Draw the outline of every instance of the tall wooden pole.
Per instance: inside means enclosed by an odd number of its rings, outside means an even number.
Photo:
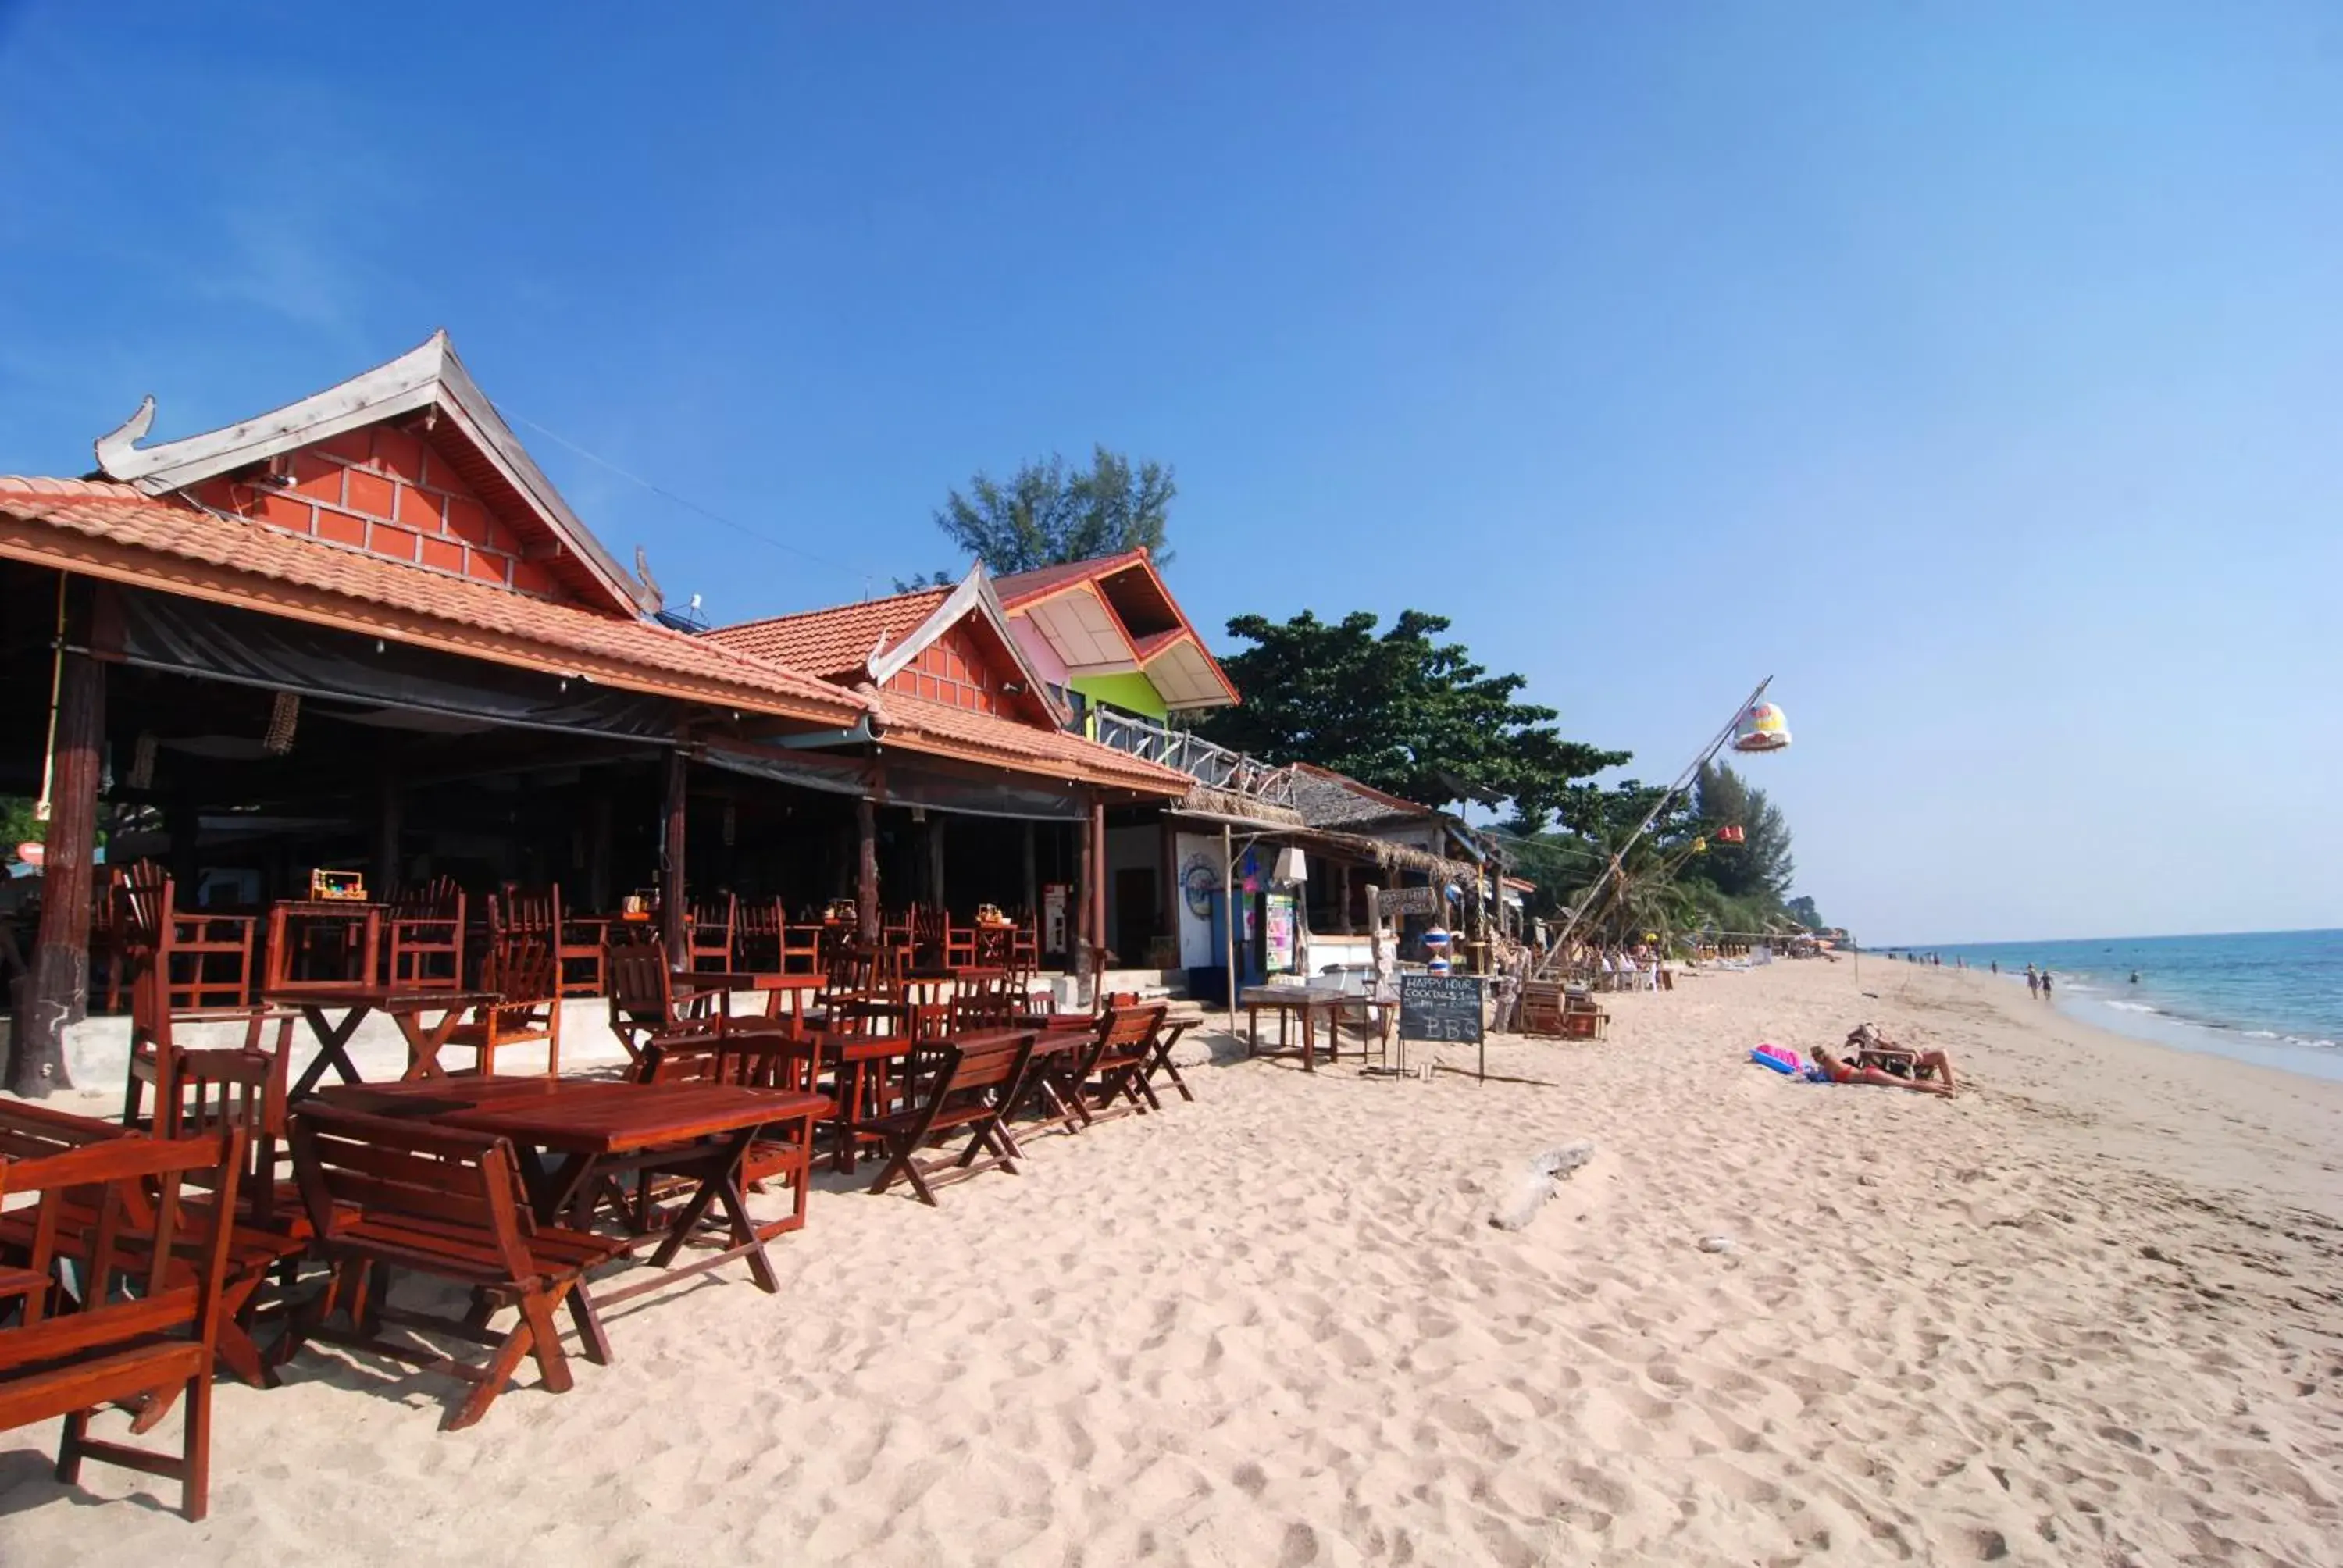
[[[1100,871],[1095,854],[1095,839],[1087,810],[1079,829],[1078,866],[1074,908],[1071,912],[1073,930],[1070,956],[1078,990],[1093,970],[1092,952],[1101,938],[1093,925],[1093,888]]]
[[[680,745],[669,751],[665,786],[660,900],[662,937],[671,967],[687,968],[686,886],[688,773],[689,760]]]
[[[79,1012],[88,984],[88,943],[104,715],[104,668],[86,653],[60,650],[57,654],[56,707],[49,789],[51,813],[45,832],[42,915],[29,972],[19,983],[6,1078],[7,1090],[28,1098],[40,1098],[71,1088],[64,1050],[65,1026]]]
[[[1026,917],[1034,920],[1038,930],[1041,913],[1040,901],[1036,839],[1036,825],[1032,819],[1027,818],[1021,824],[1021,846],[1024,908]]]
[[[1091,888],[1093,946],[1093,997],[1098,996],[1109,959],[1107,902],[1108,864],[1104,800],[1093,792],[1091,807],[1091,832],[1093,874]]]
[[[858,844],[856,897],[859,937],[864,943],[874,943],[880,939],[880,926],[875,804],[867,794],[857,799],[856,819]]]
[[[932,814],[927,824],[927,833],[929,898],[931,904],[940,909],[946,907],[945,875],[945,822],[941,814]]]

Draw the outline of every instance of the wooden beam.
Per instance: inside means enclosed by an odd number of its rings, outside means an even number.
[[[856,889],[858,927],[861,941],[876,942],[880,935],[880,921],[875,804],[867,794],[856,799],[856,828],[858,847]]]
[[[1094,1000],[1103,1001],[1098,991],[1110,956],[1108,949],[1107,890],[1109,873],[1103,798],[1095,790],[1091,794],[1089,827],[1094,875],[1091,879],[1091,928],[1094,937],[1092,961]]]
[[[932,906],[940,909],[946,907],[945,869],[945,815],[940,812],[930,812],[926,827],[926,840],[928,858],[928,898]]]
[[[686,875],[689,759],[679,746],[669,753],[665,789],[660,887],[662,935],[670,965],[679,968],[686,964]]]
[[[1032,819],[1027,819],[1021,822],[1021,852],[1023,884],[1023,907],[1027,915],[1036,922],[1037,936],[1041,914],[1036,839],[1036,825]]]
[[[36,942],[28,974],[19,981],[6,1075],[6,1089],[27,1098],[43,1098],[72,1087],[64,1053],[64,1028],[82,1012],[88,984],[88,944],[104,719],[105,679],[103,666],[85,654],[59,651],[53,769],[50,779],[51,814],[45,834],[43,903]],[[86,603],[86,585],[80,585],[79,597]]]

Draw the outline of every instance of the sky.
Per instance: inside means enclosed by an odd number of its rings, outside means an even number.
[[[215,427],[330,385],[448,328],[469,368],[586,520],[623,560],[640,544],[668,594],[724,621],[853,599],[954,560],[930,514],[971,473],[1099,443],[1176,467],[1170,583],[1212,641],[1232,614],[1428,610],[1583,739],[1634,751],[1634,777],[1668,779],[1767,674],[1797,743],[1747,767],[1795,829],[1799,890],[1871,943],[2343,926],[2343,829],[2332,814],[2343,507],[2343,13],[2330,5],[1986,4],[916,5],[205,6],[0,0],[0,471],[81,474],[94,438],[156,394],[158,439]]]

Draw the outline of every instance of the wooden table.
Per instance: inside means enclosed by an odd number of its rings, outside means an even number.
[[[781,1003],[784,997],[789,998],[789,1015],[802,1019],[810,998],[825,988],[824,977],[809,973],[760,973],[746,976],[752,983],[748,988],[767,996],[765,1017],[771,1018],[784,1017]]]
[[[1239,997],[1247,1017],[1249,1059],[1261,1052],[1257,1016],[1263,1008],[1277,1013],[1279,1027],[1277,1054],[1289,1054],[1288,1021],[1298,1015],[1302,1028],[1301,1053],[1305,1070],[1315,1073],[1315,1022],[1322,1015],[1327,1022],[1329,1060],[1339,1060],[1339,1024],[1343,1010],[1350,1006],[1364,1007],[1369,998],[1332,987],[1302,985],[1244,987]]]
[[[347,1085],[364,1081],[347,1055],[349,1042],[369,1012],[382,1011],[396,1022],[408,1047],[408,1064],[401,1079],[446,1081],[447,1074],[437,1057],[461,1019],[475,1008],[501,1001],[499,993],[396,989],[376,984],[346,984],[333,987],[307,983],[263,991],[263,1003],[298,1010],[319,1044],[319,1053],[291,1087],[287,1098],[296,1101],[313,1093],[328,1065]],[[330,1022],[326,1014],[338,1009],[344,1012],[339,1024]],[[427,1023],[424,1014],[438,1012],[437,1021]]]
[[[759,1289],[774,1293],[779,1286],[741,1192],[739,1170],[759,1131],[795,1121],[809,1161],[814,1121],[830,1105],[822,1096],[698,1082],[654,1083],[526,1077],[456,1079],[332,1088],[320,1096],[330,1103],[377,1114],[421,1116],[446,1126],[506,1137],[515,1148],[533,1211],[540,1222],[584,1224],[602,1176],[615,1167],[682,1176],[699,1183],[649,1261],[660,1276],[615,1292],[595,1291],[597,1306],[614,1305],[685,1275],[708,1271],[744,1258]],[[677,1269],[673,1261],[712,1206],[720,1206],[728,1222],[730,1246]]]
[[[378,982],[381,932],[386,906],[373,901],[323,900],[287,900],[275,902],[269,910],[264,993],[329,990],[354,985],[372,986]],[[344,923],[343,940],[347,951],[355,934],[358,956],[357,973],[320,979],[297,979],[293,972],[295,921],[305,927],[337,921]],[[354,933],[346,928],[354,922],[357,929]]]
[[[918,1048],[920,1042],[905,1033],[860,1036],[817,1033],[810,1037],[820,1045],[825,1065],[838,1075],[833,1118],[839,1141],[833,1155],[833,1169],[850,1174],[854,1171],[859,1145],[865,1140],[876,1141],[877,1135],[864,1131],[870,1115],[884,1115],[887,1083],[892,1066]]]

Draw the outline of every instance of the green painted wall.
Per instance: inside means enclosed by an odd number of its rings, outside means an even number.
[[[1067,684],[1095,702],[1103,702],[1162,722],[1170,712],[1161,695],[1143,673],[1134,672],[1106,675],[1072,677]]]

